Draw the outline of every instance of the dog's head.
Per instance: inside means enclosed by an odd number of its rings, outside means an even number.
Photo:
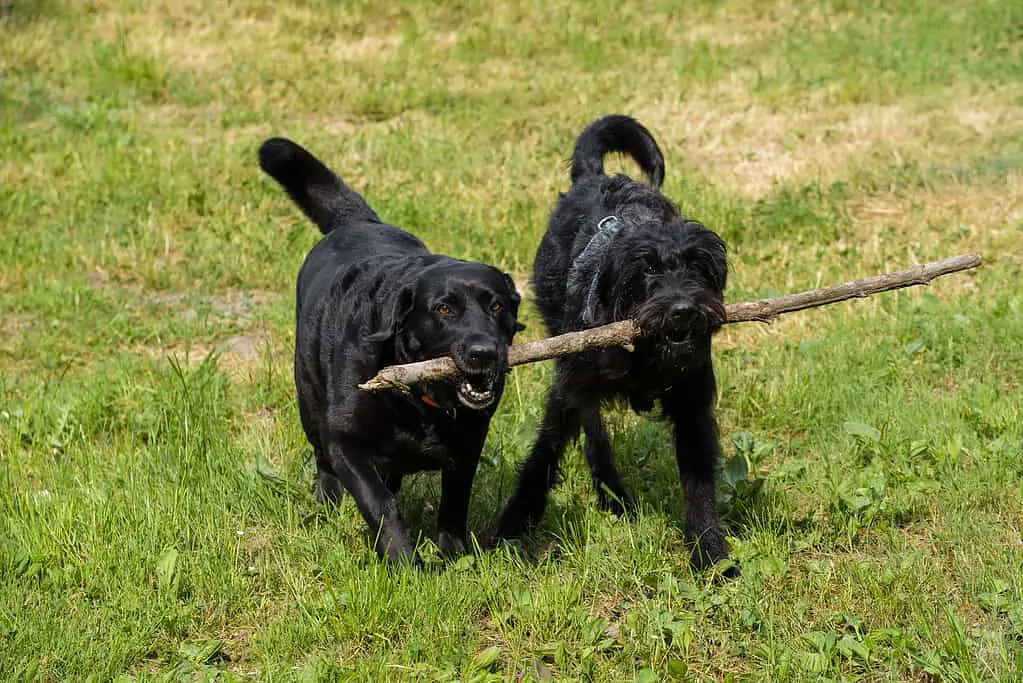
[[[396,296],[393,309],[380,323],[380,330],[369,337],[376,342],[393,338],[396,360],[405,363],[450,355],[457,367],[458,375],[451,380],[429,388],[428,399],[439,404],[457,402],[473,410],[483,410],[490,407],[499,395],[507,365],[507,349],[515,333],[525,328],[517,319],[520,297],[510,276],[491,266],[437,256],[437,261],[423,268],[415,277],[402,285]]]
[[[602,263],[599,299],[597,305],[604,306],[611,319],[620,320],[629,318],[635,320],[648,338],[674,355],[691,352],[708,345],[710,336],[726,321],[723,296],[727,275],[726,248],[720,237],[700,224],[675,218],[667,222],[653,221],[628,224],[615,238]]]

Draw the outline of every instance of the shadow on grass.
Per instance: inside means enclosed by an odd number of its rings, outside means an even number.
[[[617,524],[638,524],[642,518],[655,518],[674,531],[680,539],[684,534],[685,499],[673,453],[661,425],[652,420],[631,428],[616,441],[616,460],[627,489],[636,505],[636,515],[618,519]],[[583,546],[589,544],[589,516],[598,510],[596,494],[589,489],[584,496],[563,497],[551,496],[542,521],[535,529],[520,538],[509,540],[494,539],[493,534],[500,508],[495,508],[492,520],[481,537],[481,543],[485,551],[505,546],[516,550],[522,560],[533,564],[557,558],[568,547]],[[754,485],[736,487],[721,474],[718,486],[718,509],[727,534],[741,539],[746,538],[765,525],[779,523],[784,514],[785,502],[780,490],[761,486],[765,482],[752,473],[746,481]],[[570,477],[587,476],[582,471],[585,466],[578,448],[571,448],[563,462]],[[642,442],[652,438],[657,442],[650,451],[633,448],[636,441]]]
[[[556,560],[568,548],[588,545],[588,517],[597,510],[597,497],[591,490],[580,496],[551,496],[543,519],[535,530],[518,539],[504,540],[494,538],[498,516],[515,486],[518,462],[503,460],[481,468],[477,476],[469,511],[469,531],[485,554],[504,547],[514,550],[523,561],[532,564]],[[638,516],[659,519],[681,537],[684,529],[685,500],[669,438],[663,425],[652,419],[619,430],[614,440],[617,462],[627,488],[635,502]],[[289,460],[290,464],[279,474],[256,469],[268,499],[263,504],[275,506],[286,502],[299,509],[304,525],[314,525],[338,515],[358,515],[348,493],[336,505],[321,505],[316,501],[314,490],[315,470],[311,450],[307,448]],[[735,489],[719,481],[719,510],[728,535],[744,539],[783,513],[784,501],[779,491],[757,486],[738,495]],[[397,498],[402,517],[411,533],[420,539],[421,549],[429,556],[435,549],[422,545],[425,539],[436,542],[437,509],[440,501],[440,473],[423,472],[406,477]],[[588,477],[580,449],[571,447],[565,456],[566,477]],[[372,544],[372,538],[368,528],[362,528],[366,544]],[[625,517],[618,524],[637,524],[637,519]]]

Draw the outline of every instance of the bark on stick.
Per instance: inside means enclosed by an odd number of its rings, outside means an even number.
[[[982,261],[976,254],[964,254],[903,270],[813,290],[750,302],[726,304],[726,323],[751,322],[768,322],[781,314],[827,305],[854,298],[863,298],[882,292],[912,286],[928,284],[937,277],[978,267]],[[631,321],[622,321],[590,329],[572,332],[541,340],[510,346],[507,363],[511,367],[590,350],[619,346],[629,347],[640,334],[639,328]],[[358,385],[364,390],[407,389],[411,384],[447,378],[456,374],[455,364],[450,358],[444,357],[409,364],[386,367],[368,382]]]

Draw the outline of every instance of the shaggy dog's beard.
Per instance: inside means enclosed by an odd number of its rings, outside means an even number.
[[[666,385],[672,383],[676,377],[690,367],[701,366],[710,359],[711,336],[724,319],[722,302],[711,299],[694,307],[692,320],[685,324],[674,322],[668,312],[671,304],[663,300],[670,297],[656,297],[635,307],[633,317],[643,334],[637,346],[649,359],[656,370],[655,376],[660,378]]]
[[[726,320],[724,302],[719,293],[703,287],[700,282],[683,282],[680,286],[666,287],[648,296],[640,273],[628,272],[631,268],[625,267],[624,275],[610,286],[611,300],[609,307],[612,320],[633,319],[643,333],[637,345],[669,375],[676,373],[688,365],[701,364],[709,358],[712,334],[718,330]],[[672,308],[684,301],[690,305],[682,317],[672,316]]]

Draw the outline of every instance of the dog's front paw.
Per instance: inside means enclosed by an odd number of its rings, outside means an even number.
[[[336,505],[340,504],[344,493],[344,488],[340,481],[335,475],[321,470],[317,473],[316,490],[316,498],[319,503]]]
[[[609,512],[619,517],[631,517],[635,515],[635,505],[630,496],[622,490],[616,494],[600,489],[598,499],[599,505],[602,510]]]
[[[495,540],[514,539],[524,535],[534,527],[543,514],[543,507],[537,508],[536,504],[531,505],[514,498],[505,508],[500,517],[495,535]]]
[[[722,532],[718,529],[708,529],[697,537],[691,539],[690,543],[692,547],[691,566],[697,570],[704,570],[714,565],[718,562],[728,557],[728,548]],[[739,576],[740,572],[737,565],[733,565],[722,572],[725,577],[732,578]]]
[[[406,567],[419,570],[424,569],[426,565],[419,553],[413,548],[411,549],[389,549],[384,556],[389,567],[394,568]]]
[[[460,556],[466,554],[466,542],[454,534],[442,530],[438,535],[437,545],[442,554],[446,557],[451,558]]]

